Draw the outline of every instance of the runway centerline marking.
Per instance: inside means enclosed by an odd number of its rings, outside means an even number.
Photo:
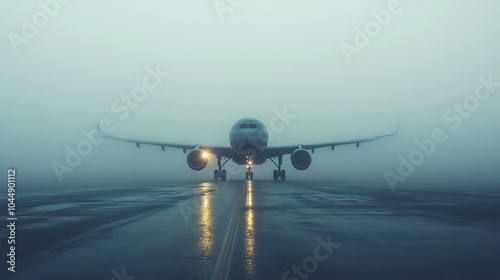
[[[236,233],[239,221],[241,210],[243,206],[245,190],[246,190],[247,180],[242,185],[237,199],[237,203],[233,212],[230,222],[228,230],[225,237],[223,249],[219,260],[215,274],[214,280],[226,280],[227,275],[229,270],[229,265],[231,260],[231,256],[236,236]]]

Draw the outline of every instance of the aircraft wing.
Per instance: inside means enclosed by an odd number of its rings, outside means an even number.
[[[108,138],[112,139],[126,142],[135,143],[138,149],[142,145],[148,145],[159,146],[163,151],[167,147],[171,148],[175,148],[182,149],[184,153],[188,150],[200,149],[208,153],[212,154],[226,157],[230,158],[232,155],[232,151],[230,147],[221,147],[201,145],[189,144],[184,144],[168,142],[163,141],[147,140],[131,138],[116,136],[112,135],[104,134],[98,124],[97,128],[101,137]]]
[[[284,155],[293,153],[296,150],[301,148],[303,149],[315,151],[313,150],[317,148],[329,147],[333,150],[335,146],[339,146],[351,144],[356,144],[356,147],[359,147],[360,143],[369,142],[377,140],[381,138],[395,135],[397,132],[399,127],[399,123],[394,133],[365,138],[355,139],[343,141],[335,141],[316,144],[302,144],[286,146],[276,147],[271,147],[267,148],[267,152],[266,157],[271,158]]]

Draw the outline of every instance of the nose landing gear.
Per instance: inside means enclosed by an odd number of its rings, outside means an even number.
[[[253,172],[251,171],[253,164],[253,162],[251,158],[249,157],[247,157],[247,166],[246,164],[247,171],[245,177],[246,180],[253,180]]]

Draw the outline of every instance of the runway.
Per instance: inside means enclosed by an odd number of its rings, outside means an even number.
[[[219,186],[213,182],[175,182],[158,185],[130,186],[106,186],[48,191],[17,193],[18,217],[16,232],[16,273],[8,272],[5,265],[7,249],[5,237],[0,241],[2,264],[1,279],[105,279],[124,280],[191,279],[394,279],[492,279],[500,279],[500,193],[428,189],[399,190],[393,193],[387,188],[294,181],[281,182],[265,181],[232,181]]]

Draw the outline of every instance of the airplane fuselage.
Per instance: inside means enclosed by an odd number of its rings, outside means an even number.
[[[266,161],[265,152],[268,144],[269,134],[264,124],[256,119],[252,118],[244,118],[236,122],[233,126],[230,133],[229,138],[232,150],[233,150],[233,161],[238,164],[247,164],[249,160],[255,164],[261,164]]]

